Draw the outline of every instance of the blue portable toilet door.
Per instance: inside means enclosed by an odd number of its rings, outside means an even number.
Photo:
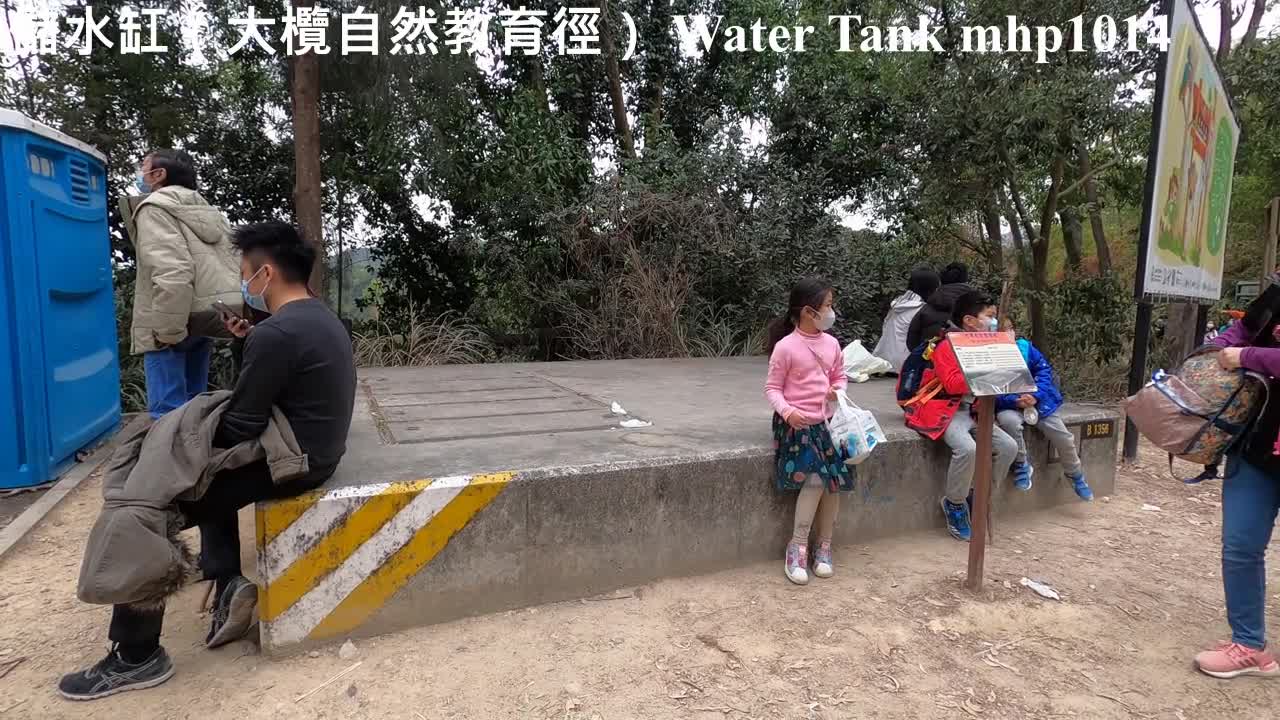
[[[27,154],[31,170],[32,226],[38,283],[51,465],[55,466],[72,458],[76,452],[115,426],[120,415],[118,352],[107,218],[104,168],[96,159],[41,138],[30,137]]]

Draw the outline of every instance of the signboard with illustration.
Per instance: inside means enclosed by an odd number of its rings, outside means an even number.
[[[1157,144],[1155,182],[1152,192],[1152,219],[1148,226],[1142,291],[1147,295],[1216,301],[1221,297],[1227,226],[1234,163],[1240,129],[1210,49],[1187,0],[1171,0],[1170,43],[1165,62]]]

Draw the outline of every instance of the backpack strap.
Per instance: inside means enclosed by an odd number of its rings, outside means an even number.
[[[811,352],[820,368],[829,379],[831,371],[823,362],[816,350],[806,342],[807,343],[803,343]]]
[[[935,377],[923,386],[914,396],[907,400],[899,402],[900,407],[905,409],[914,406],[923,404],[933,399],[942,392],[942,384],[940,380]]]

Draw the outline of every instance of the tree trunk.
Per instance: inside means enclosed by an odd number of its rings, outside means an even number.
[[[1020,266],[1024,258],[1026,251],[1026,246],[1021,228],[1019,227],[1018,218],[1011,212],[1006,212],[1005,217],[1010,226],[1012,240],[1018,259]]]
[[[982,211],[983,222],[990,244],[992,256],[995,265],[1000,269],[1002,274],[1004,270],[1003,241],[999,215],[997,212],[992,198],[988,196],[984,201]]]
[[[998,186],[996,190],[1000,211],[1005,220],[1009,224],[1012,241],[1015,253],[1015,271],[1020,283],[1026,283],[1030,270],[1028,262],[1027,247],[1019,220],[1008,199],[1002,186]]]
[[[1197,304],[1192,302],[1177,302],[1169,305],[1164,340],[1167,368],[1177,367],[1192,351],[1198,334],[1195,327],[1198,310]]]
[[[1031,238],[1032,254],[1032,270],[1031,287],[1033,291],[1030,296],[1029,306],[1032,329],[1032,343],[1040,347],[1046,347],[1046,332],[1043,302],[1043,293],[1048,289],[1048,261],[1051,224],[1057,209],[1058,197],[1066,162],[1065,142],[1056,152],[1050,170],[1050,184],[1041,214],[1039,232]]]
[[[1036,231],[1030,219],[1021,195],[1020,189],[1015,181],[1011,179],[1010,184],[1011,195],[1013,199],[1013,204],[1018,218],[1022,224],[1025,231],[1027,243],[1033,247],[1037,236]]]
[[[536,93],[539,106],[544,113],[550,113],[549,98],[542,65],[542,59],[539,55],[527,58],[530,65],[530,77],[534,92]]]
[[[612,107],[612,113],[620,151],[625,159],[633,159],[637,158],[633,137],[628,118],[621,80],[619,64],[612,29],[612,20],[607,0],[601,2],[600,27],[602,48]]]
[[[1256,40],[1257,36],[1263,16],[1268,6],[1269,0],[1254,0],[1252,11],[1247,26],[1246,31],[1241,42],[1241,47],[1251,44]]]
[[[1231,47],[1231,39],[1234,22],[1232,7],[1232,0],[1219,0],[1220,20],[1220,26],[1219,39],[1216,58],[1218,64],[1223,65],[1228,59]]]
[[[1019,256],[1019,263],[1021,263],[1021,257],[1025,250],[1024,239],[1018,218],[1012,208],[1003,186],[996,186],[996,197],[1001,213],[1010,226],[1011,235],[1014,246]]]
[[[643,121],[643,140],[646,148],[657,141],[663,120],[664,100],[667,83],[672,67],[681,62],[673,34],[663,32],[646,44],[647,61],[645,65],[645,75],[641,83],[637,110]],[[655,2],[650,5],[649,22],[651,27],[671,28],[673,9],[672,4],[668,2]]]
[[[313,269],[309,285],[314,295],[327,300],[326,275],[327,259],[324,242],[322,204],[323,191],[320,156],[319,94],[320,90],[318,56],[312,53],[293,56],[292,106],[295,153],[295,186],[294,191],[295,213],[306,239],[317,247],[317,261]],[[292,0],[294,8],[313,6],[315,0]]]
[[[1112,260],[1101,213],[1101,207],[1098,197],[1096,181],[1093,175],[1088,149],[1082,141],[1076,147],[1080,175],[1084,180],[1084,187],[1092,236],[1094,241],[1099,273],[1102,277],[1112,273]]]
[[[1066,251],[1068,268],[1073,273],[1079,273],[1083,264],[1083,228],[1078,214],[1074,208],[1064,208],[1058,213],[1062,226],[1064,246]]]

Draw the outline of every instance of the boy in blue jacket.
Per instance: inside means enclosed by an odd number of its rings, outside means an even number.
[[[1094,496],[1086,480],[1076,447],[1074,435],[1056,413],[1063,403],[1063,396],[1055,381],[1052,367],[1039,350],[1026,339],[1019,337],[1016,342],[1039,389],[1033,394],[1011,394],[998,397],[996,402],[997,424],[1018,443],[1018,453],[1012,468],[1017,489],[1026,491],[1031,489],[1033,469],[1027,459],[1023,428],[1024,423],[1036,426],[1056,450],[1061,460],[1066,477],[1072,482],[1074,491],[1082,500],[1091,501]]]

